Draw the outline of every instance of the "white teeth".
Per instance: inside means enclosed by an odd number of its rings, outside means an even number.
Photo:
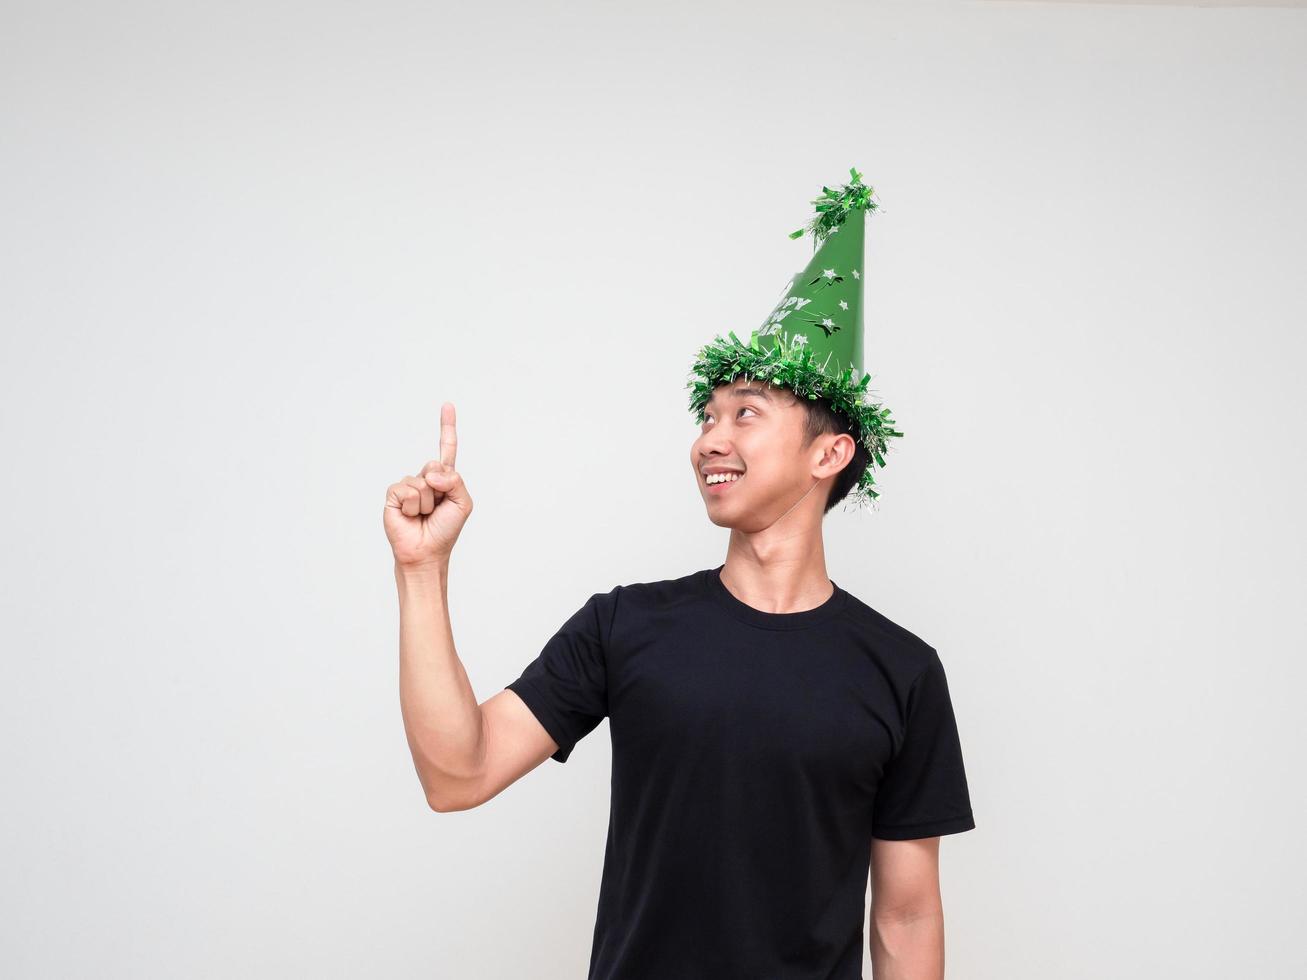
[[[732,482],[738,479],[741,474],[733,473],[725,473],[721,474],[710,474],[706,476],[706,484],[714,484],[724,482]]]

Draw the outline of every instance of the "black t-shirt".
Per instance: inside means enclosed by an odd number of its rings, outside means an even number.
[[[610,817],[588,980],[854,980],[861,977],[871,840],[923,838],[966,831],[975,827],[956,724],[943,667],[935,649],[839,587],[817,608],[793,613],[762,612],[736,598],[721,582],[721,566],[675,579],[625,585],[590,597],[509,687],[523,699],[560,748],[551,758],[564,763],[578,741],[608,716],[612,749]]]

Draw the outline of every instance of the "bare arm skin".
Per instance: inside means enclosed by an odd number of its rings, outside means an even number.
[[[418,776],[431,809],[441,812],[470,809],[487,801],[556,752],[558,746],[518,696],[507,688],[479,705],[456,650],[447,605],[448,566],[411,570],[397,564],[395,573],[400,605],[400,696],[406,734]]]
[[[869,933],[873,980],[944,980],[944,923],[938,876],[939,836],[914,840],[898,841],[872,839],[872,902]]]
[[[514,691],[505,690],[479,705],[455,647],[448,606],[450,552],[472,508],[472,500],[454,466],[457,446],[454,405],[444,403],[441,422],[441,459],[427,462],[417,476],[408,476],[388,488],[383,522],[395,556],[394,570],[400,605],[400,699],[405,732],[420,783],[430,807],[438,812],[470,809],[488,800],[557,751],[557,745]]]

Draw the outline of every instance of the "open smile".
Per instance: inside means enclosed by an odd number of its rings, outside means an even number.
[[[705,483],[707,493],[715,495],[728,492],[730,488],[743,479],[744,473],[727,473],[723,474],[711,474],[706,477],[705,481],[714,481]]]

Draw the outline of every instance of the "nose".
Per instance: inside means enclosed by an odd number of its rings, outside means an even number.
[[[728,454],[730,450],[730,442],[720,426],[715,425],[707,431],[701,434],[697,442],[697,453],[700,457],[719,456]]]

